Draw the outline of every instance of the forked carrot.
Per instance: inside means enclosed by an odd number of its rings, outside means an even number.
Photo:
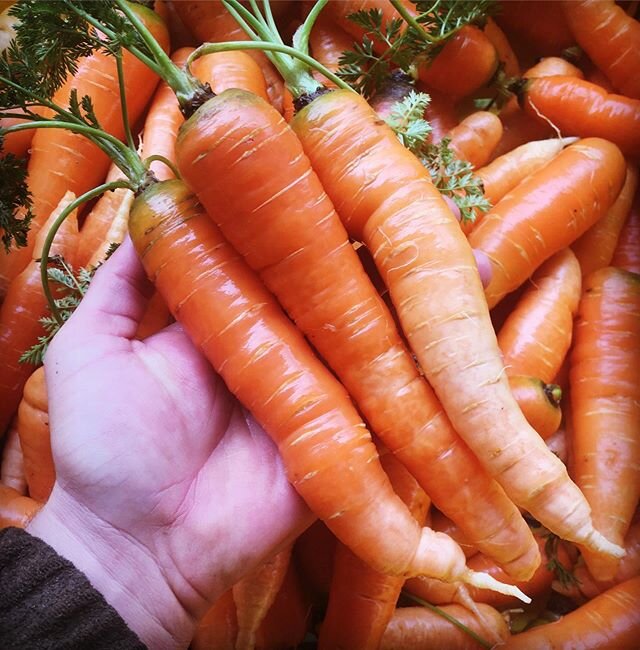
[[[608,266],[585,278],[585,288],[579,310],[570,370],[573,434],[574,470],[575,479],[591,505],[594,519],[599,530],[621,546],[640,498],[640,439],[637,432],[640,419],[640,276]],[[617,569],[617,562],[595,556],[584,550],[585,561],[594,577],[603,580],[612,579]]]
[[[625,183],[616,200],[607,213],[576,241],[571,247],[580,263],[583,276],[587,276],[592,272],[610,265],[613,258],[620,233],[629,214],[638,186],[638,166],[628,162]]]
[[[24,469],[24,459],[16,426],[15,417],[14,419],[5,440],[2,452],[2,460],[0,466],[0,482],[6,486],[15,490],[24,496],[27,492],[27,486]]]
[[[510,375],[509,382],[513,395],[527,421],[543,439],[547,439],[558,430],[562,417],[562,412],[560,406],[560,401],[562,393],[560,387],[554,384],[548,384],[535,377],[519,375]]]
[[[38,502],[44,502],[48,499],[55,481],[55,469],[52,454],[50,435],[47,391],[45,378],[44,367],[42,366],[33,372],[25,384],[23,397],[18,408],[17,425],[18,433],[23,451],[25,474],[29,490],[29,495]]]
[[[493,208],[469,236],[469,243],[475,248],[482,250],[491,260],[493,273],[491,282],[486,289],[486,297],[490,308],[494,306],[508,293],[520,286],[544,262],[557,252],[571,244],[605,214],[617,197],[623,184],[626,172],[626,164],[618,148],[610,142],[597,138],[588,138],[574,143],[562,151],[547,165],[524,181]]]
[[[450,146],[459,158],[467,161],[476,169],[488,163],[494,150],[501,138],[503,131],[502,123],[496,115],[487,111],[477,111],[464,118],[449,134],[451,141]]]
[[[498,333],[498,344],[502,352],[506,369],[510,375],[526,375],[537,377],[547,384],[554,381],[572,342],[573,319],[577,312],[582,287],[581,270],[576,258],[570,249],[564,249],[545,262],[534,274],[522,296]]]
[[[25,528],[41,507],[42,505],[30,497],[24,496],[19,492],[0,483],[0,529],[12,526],[14,527]]]
[[[626,221],[620,234],[611,264],[613,266],[624,269],[628,271],[640,274],[640,193],[637,193]]]

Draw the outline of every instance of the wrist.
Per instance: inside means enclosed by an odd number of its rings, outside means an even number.
[[[166,648],[187,647],[195,628],[195,621],[182,606],[157,561],[146,547],[129,535],[106,523],[71,497],[56,484],[49,500],[27,527],[28,532],[49,544],[57,553],[71,562],[86,576],[92,585],[118,613],[125,622],[149,648]]]

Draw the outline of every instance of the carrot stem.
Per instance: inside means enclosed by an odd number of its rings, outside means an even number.
[[[144,159],[144,164],[149,171],[150,165],[153,161],[157,161],[161,162],[169,168],[177,179],[182,179],[178,169],[176,165],[166,157],[160,154],[154,154]]]
[[[483,647],[489,650],[494,646],[484,639],[457,619],[438,607],[407,591],[403,589],[402,593],[410,599],[414,601],[445,619],[467,634]]]
[[[117,70],[121,110],[123,120],[123,124],[125,132],[126,141],[130,149],[135,151],[136,148],[130,126],[128,110],[126,99],[123,62],[122,55],[122,50],[120,49],[115,55]]]

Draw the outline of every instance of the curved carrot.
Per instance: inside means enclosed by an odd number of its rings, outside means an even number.
[[[520,75],[520,67],[517,56],[504,32],[492,18],[487,18],[485,26],[483,28],[483,32],[495,48],[500,63],[504,72],[507,77],[514,77]]]
[[[640,612],[637,606],[640,595],[640,576],[616,586],[566,615],[559,621],[535,627],[523,633],[514,636],[503,646],[504,650],[554,650],[560,648],[578,647],[582,650],[600,650],[607,648],[618,650],[633,650],[637,648],[640,631]]]
[[[572,249],[580,263],[583,276],[610,265],[614,255],[619,236],[630,211],[638,185],[638,167],[628,162],[625,183],[616,200],[607,213],[576,241],[572,244]]]
[[[190,646],[194,650],[235,650],[235,643],[238,629],[236,615],[236,609],[231,589],[220,596],[199,622]]]
[[[537,377],[546,383],[553,382],[572,342],[573,319],[577,312],[582,286],[580,265],[570,249],[564,249],[545,262],[532,277],[527,288],[498,333],[498,344],[502,352],[506,370],[511,375],[526,375]]]
[[[542,438],[546,439],[558,430],[562,417],[562,413],[560,407],[561,391],[560,387],[554,384],[547,384],[536,377],[517,375],[512,375],[508,380],[514,397],[529,424],[535,429]]]
[[[38,129],[33,138],[28,168],[28,185],[33,197],[33,219],[26,247],[13,250],[8,254],[0,249],[0,296],[5,292],[8,282],[24,269],[30,260],[37,232],[67,190],[78,196],[102,182],[109,166],[109,158],[86,138],[64,129]],[[113,57],[102,52],[97,52],[78,61],[78,70],[53,97],[53,102],[61,106],[67,106],[71,89],[77,90],[78,97],[91,96],[96,115],[103,129],[119,138],[124,137],[124,128],[121,114],[116,62]],[[157,83],[157,75],[125,50],[123,57],[126,95],[130,122],[134,123],[141,114]],[[154,12],[139,4],[133,4],[135,10],[164,48],[168,48],[168,34],[165,26]]]
[[[254,571],[247,575],[234,585],[232,590],[233,600],[236,606],[236,616],[238,624],[238,631],[234,650],[253,650],[256,644],[256,636],[260,626],[280,589],[289,566],[291,554],[291,546],[289,546],[268,560]]]
[[[420,80],[429,86],[445,94],[454,101],[461,99],[469,95],[487,83],[495,73],[499,62],[496,50],[491,42],[479,28],[471,25],[466,25],[454,34],[446,43],[439,54],[429,64],[418,66],[418,75]]]
[[[571,77],[556,76],[543,78],[527,79],[520,97],[521,104],[530,116],[553,125],[565,135],[592,136],[606,139],[617,145],[626,154],[636,157],[640,155],[640,100],[628,98],[622,95],[610,94],[600,87],[589,82]]]
[[[492,279],[485,291],[490,308],[497,304],[505,295],[520,286],[547,259],[573,242],[606,213],[617,197],[623,184],[626,172],[625,161],[618,148],[610,142],[597,138],[587,138],[571,145],[558,154],[550,163],[524,181],[493,208],[469,236],[469,242],[474,248],[482,250],[491,260],[493,272]]]
[[[340,90],[322,95],[297,114],[292,123],[322,183],[352,237],[367,244],[388,287],[408,341],[453,424],[484,465],[514,501],[559,535],[569,539],[590,539],[597,547],[599,536],[591,526],[588,505],[576,486],[569,480],[564,467],[525,420],[512,397],[504,371],[472,251],[451,212],[429,180],[423,166],[401,144],[392,131],[372,118],[371,108],[356,94]],[[625,164],[618,151],[622,176]]]
[[[398,334],[393,319],[367,277],[331,203],[309,163],[296,136],[268,104],[247,93],[232,90],[206,103],[182,129],[177,146],[179,167],[184,177],[232,245],[243,255],[344,384],[380,439],[412,472],[437,506],[458,523],[472,542],[516,573],[530,574],[538,563],[537,550],[527,526],[497,484],[489,477],[449,423],[431,389],[420,374]],[[469,477],[461,487],[459,475]],[[472,508],[479,516],[468,517]],[[266,172],[257,180],[258,169]]]
[[[640,193],[637,193],[629,214],[620,234],[611,264],[613,266],[624,269],[628,271],[640,274]]]
[[[476,169],[483,166],[491,159],[491,155],[501,138],[503,131],[502,123],[496,115],[487,111],[477,111],[464,118],[449,134],[451,141],[450,146],[459,158],[467,161]]]
[[[404,581],[403,576],[387,576],[374,571],[340,543],[336,550],[333,575],[326,614],[320,632],[318,646],[320,650],[332,650],[338,648],[365,650],[377,650],[380,640],[394,612]],[[391,454],[382,456],[381,462],[396,492],[406,504],[419,523],[424,523],[430,500],[412,476]]]
[[[640,420],[640,278],[634,274],[608,266],[586,277],[577,323],[570,371],[575,479],[590,503],[596,525],[611,539],[621,546],[640,498],[640,442],[637,431]],[[605,580],[614,576],[617,566],[616,562],[594,557],[585,550],[585,560],[594,577]]]
[[[147,272],[171,310],[232,391],[253,414],[278,445],[290,480],[312,509],[358,555],[383,572],[406,574],[436,573],[449,580],[465,573],[463,552],[450,539],[419,527],[393,490],[378,461],[375,446],[341,385],[312,353],[297,330],[280,311],[274,300],[221,236],[213,223],[181,181],[167,181],[153,185],[136,199],[130,219],[130,234]],[[384,536],[379,534],[379,521],[388,522]]]
[[[612,0],[581,0],[561,3],[569,27],[578,44],[611,81],[616,90],[626,96],[640,99],[640,77],[637,72],[640,68],[640,23],[628,14]]]
[[[44,502],[48,499],[55,481],[55,469],[52,455],[49,424],[48,401],[44,367],[42,366],[35,370],[26,383],[24,389],[24,395],[18,409],[17,427],[24,456],[25,473],[29,490],[29,495],[38,502]]]
[[[197,38],[201,42],[209,42],[246,40],[247,36],[224,6],[223,3],[211,2],[207,0],[184,0],[174,3],[175,10],[185,25]],[[246,53],[256,61],[263,73],[270,102],[278,111],[282,112],[283,102],[283,80],[263,52],[256,50],[251,50]]]
[[[25,528],[41,507],[42,505],[30,497],[24,496],[17,491],[0,483],[0,529],[12,526],[14,527]]]
[[[40,270],[40,257],[44,238],[50,226],[64,208],[76,198],[73,194],[67,193],[46,223],[34,248],[32,261],[11,283],[5,299],[0,308],[0,437],[4,432],[19,405],[25,383],[34,370],[30,364],[18,362],[22,354],[38,342],[38,337],[45,334],[44,329],[39,319],[47,314],[47,302],[42,288]],[[73,214],[65,222],[55,239],[51,250],[53,255],[61,255],[73,265],[77,240],[77,217]]]
[[[0,466],[0,483],[15,490],[24,496],[27,492],[27,486],[24,469],[24,460],[17,429],[15,418],[7,434],[2,452],[2,460]]]
[[[440,648],[450,650],[478,650],[484,647],[468,634],[438,614],[422,607],[404,607],[396,610],[382,638],[379,650],[413,650],[417,648]],[[483,619],[479,621],[475,614],[460,605],[448,605],[441,608],[445,613],[459,621],[481,637],[487,637],[489,632],[493,635],[492,641],[498,639],[504,641],[509,637],[509,630],[501,614],[488,605],[481,604],[476,607]]]

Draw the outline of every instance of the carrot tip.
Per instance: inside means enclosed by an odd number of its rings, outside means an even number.
[[[592,530],[584,544],[585,547],[597,553],[612,557],[619,559],[626,555],[625,549],[618,545],[610,541],[600,533],[596,529]]]
[[[465,583],[483,589],[488,589],[505,595],[514,596],[527,604],[532,603],[531,599],[516,586],[503,583],[497,580],[487,573],[478,572],[467,568],[459,580]]]

